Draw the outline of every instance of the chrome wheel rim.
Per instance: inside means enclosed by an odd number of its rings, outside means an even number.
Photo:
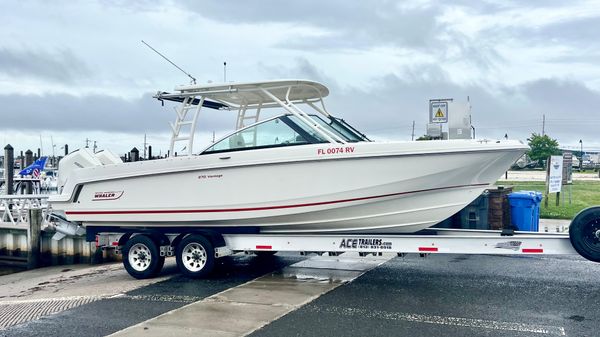
[[[133,269],[139,272],[142,272],[148,269],[152,260],[150,249],[145,245],[141,243],[137,243],[130,248],[128,255],[128,259],[129,263]]]
[[[207,260],[207,255],[206,251],[203,246],[198,243],[193,242],[186,245],[182,252],[182,262],[186,269],[192,272],[197,272],[203,269],[206,264]]]

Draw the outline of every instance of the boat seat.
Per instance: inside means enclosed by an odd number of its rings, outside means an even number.
[[[245,141],[243,135],[239,133],[232,135],[229,139],[229,148],[232,149],[244,148],[245,146]]]

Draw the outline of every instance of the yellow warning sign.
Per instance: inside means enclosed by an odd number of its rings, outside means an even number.
[[[430,101],[430,123],[448,123],[448,102],[444,101]]]

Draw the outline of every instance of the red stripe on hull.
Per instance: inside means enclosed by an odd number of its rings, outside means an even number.
[[[543,249],[539,248],[523,248],[522,251],[522,253],[543,253]]]
[[[209,213],[232,212],[258,211],[304,207],[317,206],[366,200],[404,195],[408,194],[441,190],[468,187],[473,187],[486,186],[489,184],[473,184],[471,185],[462,185],[428,189],[396,193],[374,196],[328,201],[301,204],[285,205],[259,207],[243,208],[219,209],[199,209],[177,210],[122,210],[100,211],[65,211],[65,214],[70,215],[95,215],[118,214],[167,214],[190,213]]]

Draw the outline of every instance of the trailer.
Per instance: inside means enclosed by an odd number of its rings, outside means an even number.
[[[87,241],[96,241],[96,246],[105,249],[114,249],[123,255],[123,265],[130,275],[139,279],[150,278],[160,273],[166,257],[175,256],[178,267],[182,274],[191,278],[203,278],[213,270],[217,259],[237,253],[264,255],[271,255],[277,252],[298,252],[302,254],[327,254],[335,256],[347,252],[357,252],[363,256],[371,254],[380,255],[384,253],[411,254],[476,254],[499,255],[555,255],[578,254],[591,261],[600,262],[600,206],[584,209],[572,220],[568,234],[524,232],[512,231],[436,229],[432,228],[412,235],[398,234],[364,235],[350,234],[260,234],[248,229],[243,233],[230,233],[221,231],[217,228],[172,227],[133,228],[101,226],[87,226]]]

